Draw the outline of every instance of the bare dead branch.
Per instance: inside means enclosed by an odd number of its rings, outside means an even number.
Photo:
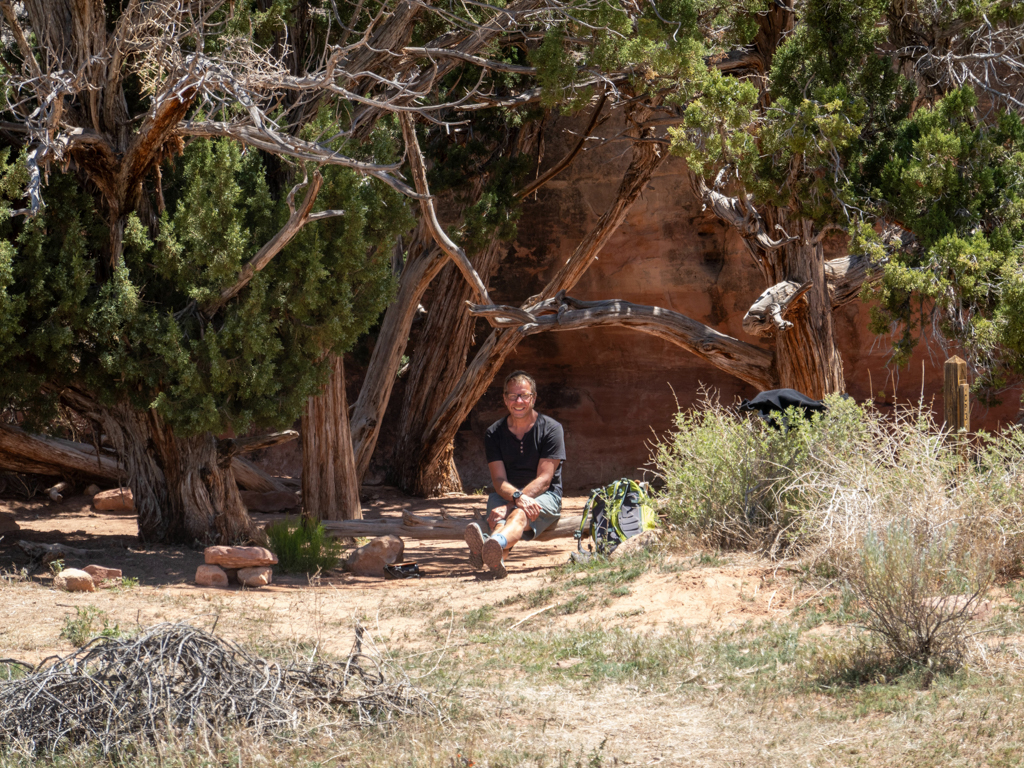
[[[561,331],[610,326],[628,327],[670,342],[712,363],[717,367],[761,389],[770,389],[776,380],[773,353],[719,332],[699,322],[668,309],[634,304],[616,299],[585,302],[562,296],[555,301],[547,300],[539,305],[540,309],[550,311],[558,302],[558,309],[552,314],[537,314],[514,307],[479,307],[471,304],[471,314],[483,316],[497,325],[509,325],[526,315],[530,322],[518,326],[518,332],[526,336],[548,331]]]
[[[218,456],[222,458],[227,457],[233,457],[243,453],[248,453],[268,448],[294,440],[300,436],[296,430],[285,430],[285,431],[250,437],[222,439],[218,441]]]
[[[608,98],[606,90],[601,96],[593,112],[590,122],[582,134],[580,139],[570,152],[543,175],[516,193],[516,198],[525,198],[542,187],[569,166],[582,150],[585,144],[601,121],[600,118]]]
[[[405,47],[402,52],[411,56],[421,56],[429,58],[453,58],[470,63],[488,70],[518,74],[535,75],[537,71],[536,67],[525,66],[490,60],[457,50],[432,48]]]
[[[748,310],[743,319],[743,330],[751,335],[761,337],[769,335],[776,331],[783,332],[792,327],[792,323],[784,319],[785,315],[801,297],[809,291],[813,284],[808,282],[802,284],[791,281],[782,281],[764,291]]]
[[[437,219],[433,199],[429,194],[426,176],[426,170],[412,119],[407,113],[399,114],[412,176],[419,196],[420,207],[432,236],[437,244],[453,261],[476,292],[482,303],[492,304],[486,288],[463,250],[447,236]]]

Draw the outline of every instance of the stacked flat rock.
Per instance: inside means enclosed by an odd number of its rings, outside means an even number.
[[[91,575],[83,570],[75,569],[64,569],[54,577],[54,586],[65,591],[72,592],[91,592],[95,591],[95,584]]]
[[[122,572],[120,569],[110,568],[93,564],[85,566],[82,570],[88,573],[92,578],[95,584],[99,584],[108,579],[122,578]]]
[[[200,565],[197,570],[195,578],[195,583],[200,586],[221,587],[227,587],[229,582],[227,573],[221,567],[214,565]]]
[[[216,565],[226,569],[238,569],[260,567],[278,564],[278,557],[268,549],[261,547],[210,546],[204,550],[205,563],[209,565]]]
[[[266,567],[258,567],[242,568],[237,571],[236,577],[239,583],[247,587],[254,588],[269,585],[272,580],[272,568],[268,566]]]

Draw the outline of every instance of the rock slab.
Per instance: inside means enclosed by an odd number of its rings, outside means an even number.
[[[110,579],[121,578],[123,573],[120,569],[110,568],[94,564],[90,564],[81,569],[86,572],[92,577],[95,584],[99,584],[106,580]]]
[[[96,511],[108,511],[129,512],[134,511],[134,502],[131,489],[126,487],[122,487],[105,491],[101,491],[93,496],[93,506]]]
[[[227,569],[236,569],[274,565],[278,563],[277,556],[268,549],[261,547],[247,547],[211,546],[204,549],[205,564],[217,565]]]
[[[91,575],[84,570],[74,569],[65,569],[54,577],[54,586],[65,591],[72,592],[91,592],[95,591],[95,584]]]
[[[272,568],[268,567],[252,567],[239,569],[237,575],[238,582],[244,586],[254,588],[269,585],[272,581]]]
[[[655,547],[658,543],[660,535],[658,531],[654,530],[640,532],[637,536],[628,539],[615,548],[611,554],[610,559],[617,559],[632,554],[636,554],[640,552],[649,550]]]
[[[200,586],[223,587],[228,587],[228,577],[225,571],[217,565],[200,565],[197,569],[195,579],[195,583]]]
[[[353,551],[346,559],[343,564],[345,570],[356,575],[365,576],[383,576],[384,566],[402,561],[404,553],[404,543],[400,537],[388,534],[374,539]]]

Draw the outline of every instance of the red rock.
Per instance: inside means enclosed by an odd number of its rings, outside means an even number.
[[[383,569],[385,565],[401,562],[404,554],[404,543],[400,537],[393,535],[386,535],[374,539],[353,551],[344,562],[344,569],[356,575],[367,576],[383,576]]]
[[[98,511],[110,511],[129,512],[134,511],[134,502],[131,488],[123,487],[99,492],[93,498],[93,507]]]
[[[237,570],[237,578],[240,584],[252,588],[268,585],[272,582],[272,568],[268,567],[250,567]]]
[[[659,531],[655,530],[642,531],[639,535],[628,539],[617,546],[610,555],[610,559],[615,559],[655,548],[658,544],[660,537]]]
[[[195,583],[200,586],[223,587],[228,587],[228,579],[227,575],[223,569],[215,565],[200,565],[197,569],[195,579]]]
[[[60,589],[71,592],[91,592],[95,591],[95,584],[90,574],[82,570],[74,569],[65,569],[54,577],[54,586]]]
[[[277,512],[298,507],[301,502],[295,493],[285,491],[260,492],[256,491],[241,491],[240,493],[243,503],[250,512]]]
[[[204,549],[204,556],[206,564],[218,565],[224,568],[244,568],[265,566],[277,564],[278,559],[270,550],[262,547],[246,547],[212,546]]]
[[[97,585],[108,579],[122,578],[122,570],[97,565],[91,564],[81,569],[90,574]]]

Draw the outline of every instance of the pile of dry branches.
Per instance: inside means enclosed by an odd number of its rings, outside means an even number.
[[[186,734],[232,726],[244,727],[257,737],[284,727],[295,727],[304,716],[343,710],[359,725],[388,723],[406,714],[441,714],[431,697],[381,661],[362,652],[362,628],[357,626],[355,644],[345,664],[320,661],[287,665],[254,656],[233,643],[185,624],[160,624],[131,639],[97,638],[70,656],[47,658],[21,678],[0,682],[0,750],[15,750],[29,755],[54,752],[82,744],[95,744],[106,755],[117,748],[118,742],[130,737],[156,738],[167,733]]]

